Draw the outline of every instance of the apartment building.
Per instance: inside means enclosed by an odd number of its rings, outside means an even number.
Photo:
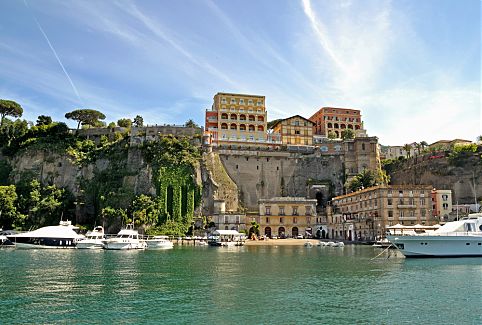
[[[268,137],[267,130],[267,113],[265,105],[265,96],[229,93],[217,93],[214,97],[211,110],[206,110],[205,129],[210,137],[209,143],[214,146],[225,147],[230,146],[234,148],[239,145],[244,145],[263,146],[271,144],[280,144],[281,142],[278,135]]]
[[[281,140],[282,145],[313,145],[313,129],[314,123],[311,121],[299,115],[297,115],[281,120],[272,126],[273,134],[280,134]]]
[[[363,126],[360,110],[344,108],[323,107],[308,119],[314,123],[313,133],[317,135],[322,135],[327,137],[330,131],[334,133],[339,139],[343,130],[347,129],[351,129],[355,131],[355,134],[362,132]]]
[[[432,185],[380,185],[333,198],[331,202],[331,206],[328,210],[328,230],[330,238],[350,240],[374,240],[383,237],[386,231],[386,227],[397,224],[408,225],[420,224],[425,225],[433,225],[440,221],[432,216]]]
[[[269,199],[259,199],[259,216],[256,221],[260,226],[260,235],[265,235],[270,238],[276,236],[279,238],[295,238],[299,235],[310,238],[313,234],[313,230],[316,224],[316,209],[317,199],[308,199],[301,197],[276,197]]]
[[[431,194],[432,200],[432,215],[438,218],[443,221],[448,221],[449,215],[452,211],[452,190],[445,190],[433,189]]]

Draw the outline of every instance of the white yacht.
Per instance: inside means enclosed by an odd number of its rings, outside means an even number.
[[[77,241],[81,240],[85,237],[76,232],[80,229],[72,225],[70,221],[60,221],[59,226],[46,226],[33,231],[9,235],[6,236],[10,241],[14,243],[16,248],[75,248]]]
[[[168,236],[153,236],[152,238],[148,238],[146,241],[147,245],[147,249],[172,249],[174,244],[170,241]]]
[[[474,213],[460,220],[447,223],[436,230],[419,233],[411,232],[407,234],[399,233],[393,234],[389,233],[387,236],[388,240],[406,257],[474,257],[478,256],[482,257],[482,213]]]
[[[103,244],[104,236],[104,230],[102,226],[96,226],[92,231],[88,231],[83,240],[77,241],[76,246],[79,249],[100,249],[104,248],[104,242]]]
[[[106,239],[103,241],[105,249],[110,250],[118,250],[141,249],[145,249],[147,246],[146,241],[142,239],[142,235],[139,235],[138,231],[134,229],[134,224],[130,223],[123,229],[118,233],[116,237]]]

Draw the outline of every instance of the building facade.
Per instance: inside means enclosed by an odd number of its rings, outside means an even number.
[[[265,105],[265,96],[228,93],[217,93],[214,97],[211,110],[206,110],[205,129],[210,138],[209,143],[214,146],[235,147],[238,145],[244,145],[265,146],[271,144],[281,144],[280,139],[276,136],[272,137],[268,137],[267,130],[267,113]]]
[[[341,132],[346,129],[352,129],[357,133],[363,129],[363,125],[360,110],[344,108],[323,107],[308,119],[314,123],[313,133],[317,135],[322,135],[328,137],[328,133],[331,131],[335,134],[337,138],[341,138]]]
[[[314,228],[316,225],[316,209],[317,199],[308,199],[300,197],[277,197],[269,199],[259,199],[259,216],[256,221],[260,226],[260,235],[264,235],[270,238],[276,237],[281,238],[295,238],[301,234],[304,238],[312,237]]]
[[[274,125],[273,126],[273,134],[280,134],[281,138],[281,143],[284,145],[306,145],[310,146],[313,145],[313,129],[314,123],[311,121],[299,115],[297,115],[281,120]]]
[[[445,190],[433,189],[431,194],[432,200],[432,215],[438,218],[442,221],[449,221],[449,216],[452,211],[452,190]]]
[[[383,237],[386,232],[386,228],[395,224],[408,225],[420,224],[425,225],[433,225],[440,221],[432,216],[432,202],[431,198],[432,186],[428,185],[380,185],[333,198],[331,202],[331,207],[328,211],[328,231],[330,238],[349,240],[374,240]]]

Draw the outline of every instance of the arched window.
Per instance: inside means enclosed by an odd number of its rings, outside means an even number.
[[[221,115],[221,119],[228,119],[228,114],[226,113],[222,113]]]
[[[223,129],[227,130],[228,129],[228,125],[226,123],[222,123],[221,125],[221,129]]]
[[[230,117],[231,120],[236,120],[237,119],[237,115],[235,114],[231,114]]]
[[[332,126],[333,128],[332,123],[328,123],[327,126],[328,128],[332,128]]]
[[[346,125],[345,124],[341,124],[340,127],[342,129],[346,129]]]
[[[348,127],[348,129],[353,129],[353,125],[349,124]]]
[[[249,125],[249,130],[250,132],[254,132],[255,130],[255,126],[253,125]]]
[[[240,120],[243,121],[247,120],[246,119],[246,115],[242,114],[240,116]]]
[[[359,125],[355,125],[355,129],[358,130],[360,129],[360,126]]]
[[[236,130],[237,128],[236,124],[232,123],[230,126],[231,131],[232,130]]]
[[[292,230],[292,237],[295,238],[298,236],[299,232],[298,227],[293,227]]]
[[[265,232],[264,232],[266,236],[270,238],[272,237],[271,232],[271,227],[266,227],[265,230]]]
[[[241,124],[239,129],[241,130],[239,131],[246,131],[246,125],[245,124]]]
[[[259,126],[258,127],[258,131],[264,131],[264,127],[261,125]]]
[[[262,116],[258,116],[258,120],[257,118],[258,122],[263,122],[264,121],[264,117]]]
[[[334,123],[334,128],[339,128],[339,127],[338,123]]]
[[[253,115],[249,115],[249,121],[255,121],[255,116]]]

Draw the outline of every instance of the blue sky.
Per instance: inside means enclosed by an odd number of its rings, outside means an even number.
[[[26,1],[2,0],[0,4],[0,98],[16,100],[24,107],[24,118],[35,121],[38,115],[47,114],[59,121],[65,121],[64,113],[80,107],[99,109],[107,115],[107,122],[140,114],[148,124],[182,124],[191,117],[199,124],[204,124],[204,111],[211,106],[213,96],[219,91],[265,95],[269,120],[300,114],[308,118],[322,106],[361,108],[367,134],[379,137],[381,144],[396,145],[424,140],[430,143],[442,139],[462,138],[474,141],[482,133],[481,76],[481,4],[480,0],[413,0],[409,1],[357,0],[316,1],[312,0],[241,0],[219,1],[202,0],[110,1]]]

